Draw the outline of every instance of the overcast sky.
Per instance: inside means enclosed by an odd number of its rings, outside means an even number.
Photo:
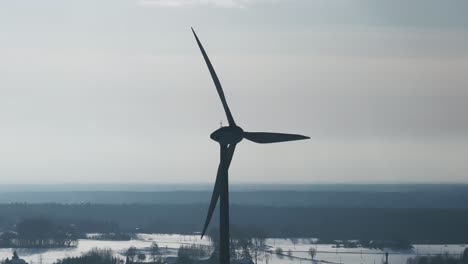
[[[244,140],[238,147],[230,171],[231,180],[237,182],[468,182],[468,15],[468,1],[401,0],[151,0],[23,0],[0,1],[0,183],[130,182],[210,182],[214,180],[218,162],[218,146],[208,135],[227,121],[204,61],[190,31],[190,25],[195,28],[217,71],[235,119],[244,130],[300,133],[310,136],[312,140],[261,146]]]

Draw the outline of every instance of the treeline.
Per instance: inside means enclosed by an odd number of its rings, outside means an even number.
[[[91,235],[85,234],[87,233],[82,233],[81,235],[80,233],[80,238],[96,240],[116,241],[127,241],[131,240],[132,236],[130,234],[124,233],[100,233]]]
[[[113,256],[113,252],[109,249],[94,249],[78,257],[69,257],[59,260],[53,264],[121,264],[122,262],[121,260]]]
[[[241,205],[274,206],[318,207],[323,208],[335,207],[340,208],[468,208],[468,186],[463,185],[458,188],[450,188],[446,187],[439,190],[425,188],[420,191],[398,191],[394,190],[386,191],[357,190],[350,188],[338,191],[334,190],[324,191],[258,190],[248,191],[231,191],[230,196],[230,203]],[[208,191],[167,191],[163,192],[133,191],[65,191],[43,192],[0,192],[0,203],[26,202],[31,203],[49,203],[58,201],[69,204],[87,202],[97,204],[190,204],[203,204],[211,198],[211,187]],[[377,187],[371,185],[369,189]]]
[[[235,205],[231,207],[231,225],[254,230],[260,230],[268,237],[317,237],[324,240],[339,239],[381,240],[410,241],[414,243],[468,243],[468,221],[462,221],[468,218],[468,209],[399,209],[381,208],[377,209],[369,208],[311,208],[244,206]],[[145,232],[189,234],[201,230],[207,209],[207,205],[94,205],[90,204],[72,205],[50,204],[2,204],[0,208],[1,215],[0,228],[7,230],[12,227],[24,217],[32,217],[43,216],[63,225],[73,224],[78,232]],[[216,212],[212,222],[214,227],[218,221]]]
[[[455,255],[443,254],[432,256],[419,256],[412,258],[407,259],[407,264],[468,264],[468,248],[466,248],[463,253],[464,254],[459,255]]]
[[[62,247],[72,247],[77,245],[78,234],[73,224],[64,224],[60,225],[44,218],[26,218],[28,219],[21,220],[15,227],[14,231],[3,232],[0,236],[0,247],[7,248],[39,248]]]

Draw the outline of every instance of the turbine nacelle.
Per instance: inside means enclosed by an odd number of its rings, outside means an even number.
[[[212,133],[210,136],[211,139],[224,145],[236,144],[240,142],[243,138],[243,129],[237,126],[225,126],[227,127],[222,127]]]

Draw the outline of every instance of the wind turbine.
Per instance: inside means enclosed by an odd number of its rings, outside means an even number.
[[[219,260],[220,264],[229,264],[230,260],[229,221],[229,199],[228,176],[228,170],[237,144],[244,138],[256,143],[271,143],[309,139],[309,137],[301,135],[280,133],[258,132],[246,132],[241,127],[237,126],[229,108],[220,82],[214,69],[200,41],[193,28],[192,31],[206,63],[218,93],[228,120],[229,125],[218,129],[210,135],[211,139],[219,143],[220,147],[220,162],[218,168],[215,184],[210,203],[206,220],[203,229],[201,237],[205,235],[206,231],[211,219],[218,200],[220,198],[220,231]]]

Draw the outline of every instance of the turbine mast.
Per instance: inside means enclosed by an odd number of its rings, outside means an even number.
[[[220,191],[220,241],[219,258],[220,264],[230,264],[230,233],[229,226],[230,228],[229,217],[229,198],[228,175],[228,171],[226,167],[226,172],[225,176],[222,181]]]

